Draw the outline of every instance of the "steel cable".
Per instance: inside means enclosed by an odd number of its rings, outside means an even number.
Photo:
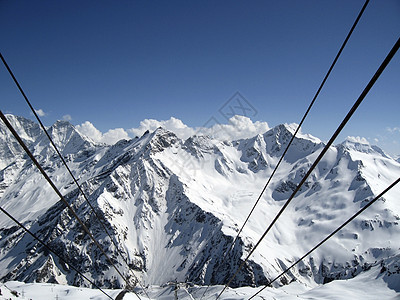
[[[97,219],[115,247],[118,253],[128,267],[128,269],[134,277],[136,281],[137,281],[148,298],[150,299],[145,289],[135,274],[129,266],[127,261],[122,254],[115,240],[111,236],[105,225],[98,214],[86,195],[75,177],[55,144],[53,140],[47,131],[41,120],[37,114],[36,111],[30,102],[11,69],[8,65],[2,54],[0,52],[0,57],[4,65],[17,86],[24,99],[39,123],[40,126],[46,135],[50,142],[53,147],[72,178],[78,189],[82,195]]]
[[[314,96],[301,120],[291,138],[267,182],[264,186],[262,190],[249,213],[244,222],[230,246],[226,252],[225,251],[224,257],[222,262],[217,269],[224,265],[229,254],[232,250],[243,229],[252,215],[262,196],[269,185],[272,179],[288,151],[288,150],[295,138],[315,102],[338,60],[341,54],[352,34],[359,21],[365,10],[370,0],[366,0],[357,17],[347,35],[331,65],[321,83]],[[210,285],[208,285],[202,296],[200,300],[204,297]]]
[[[318,248],[334,235],[342,229],[349,223],[352,221],[369,207],[378,200],[387,192],[397,184],[400,182],[400,178],[399,178],[389,186],[382,192],[372,200],[356,213],[330,234],[310,250],[294,263],[282,272],[256,293],[249,298],[249,300],[253,298],[278,279],[285,274],[292,268],[295,266],[306,257]]]
[[[61,261],[69,266],[74,270],[81,276],[98,289],[105,295],[112,300],[114,299],[109,295],[101,288],[98,286],[88,278],[76,268],[69,262],[65,259],[63,258],[49,246],[38,237],[15,218],[4,209],[0,206],[0,210],[11,219],[20,227],[24,230],[29,234],[41,244],[49,251],[58,257]]]
[[[27,147],[18,134],[9,122],[1,110],[0,111],[0,117],[11,132],[17,140],[20,145],[31,159],[36,166],[51,186],[56,193],[78,222],[82,226],[83,230],[87,233],[91,240],[95,243],[98,248],[106,258],[116,271],[125,282],[128,288],[131,287],[127,279],[119,270],[111,259],[106,253],[99,243],[90,232],[87,227],[79,217],[55,185],[36,159]],[[139,295],[134,291],[134,292],[139,299],[141,299]]]
[[[289,204],[305,182],[325,154],[333,143],[364,99],[370,90],[391,60],[398,50],[400,46],[400,38],[399,38],[382,63],[367,85],[354,104],[337,129],[330,139],[313,164],[298,185],[289,198],[283,206],[255,245],[251,250],[245,259],[241,264],[238,269],[225,286],[216,299],[218,299],[243,267],[249,258],[260,244],[267,234],[272,227]]]

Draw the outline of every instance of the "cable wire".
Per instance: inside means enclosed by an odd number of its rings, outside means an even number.
[[[87,227],[82,221],[55,185],[40,165],[36,159],[27,147],[18,134],[9,122],[1,110],[0,111],[0,117],[11,132],[17,140],[18,142],[45,178],[62,201],[82,227],[84,230],[113,267],[116,271],[126,283],[128,288],[130,288],[130,284],[126,278],[118,269],[114,263],[111,259],[106,253],[99,243],[90,232]],[[139,295],[134,291],[134,292],[139,299],[141,299]]]
[[[350,110],[328,142],[315,161],[286,202],[268,227],[254,247],[251,250],[244,261],[241,264],[238,269],[225,286],[216,299],[218,299],[243,267],[249,258],[260,244],[261,242],[278,219],[289,204],[305,182],[319,162],[328,150],[335,140],[352,116],[364,99],[370,90],[391,60],[399,48],[400,46],[400,38],[399,38],[382,63]]]
[[[39,123],[42,129],[48,138],[51,144],[60,158],[62,162],[78,188],[78,189],[82,195],[97,219],[115,247],[118,253],[128,267],[128,269],[134,277],[136,281],[137,281],[148,298],[150,299],[145,289],[133,271],[129,266],[127,261],[122,254],[116,242],[111,236],[105,225],[93,206],[88,199],[88,198],[81,187],[77,180],[68,166],[64,158],[55,144],[53,140],[47,131],[41,120],[29,100],[22,88],[0,51],[0,57],[4,65],[17,86],[24,99]]]
[[[29,234],[41,244],[49,251],[58,257],[61,261],[69,266],[74,270],[81,276],[98,289],[105,295],[112,300],[114,299],[109,295],[101,288],[98,286],[92,281],[82,273],[69,262],[65,259],[63,258],[48,245],[32,232],[21,223],[4,209],[0,206],[0,210],[11,219],[20,227],[24,230]]]
[[[315,102],[338,60],[341,54],[352,34],[359,21],[365,10],[370,0],[366,0],[346,37],[327,72],[315,94],[305,113],[302,118],[290,140],[285,149],[273,171],[254,204],[252,208],[229,248],[225,254],[222,262],[217,269],[225,263],[228,256],[240,235],[243,229],[247,223],[250,217],[253,213],[261,198],[264,193],[269,185],[272,179],[288,151],[288,150],[295,138]],[[202,296],[200,300],[204,297],[210,285],[208,285]]]
[[[253,298],[278,279],[285,274],[292,268],[295,266],[306,257],[318,248],[334,235],[342,229],[349,223],[352,221],[369,207],[378,200],[387,192],[400,182],[400,178],[399,178],[377,196],[361,209],[351,217],[335,230],[315,246],[289,267],[287,268],[271,281],[256,293],[249,298],[249,300]]]

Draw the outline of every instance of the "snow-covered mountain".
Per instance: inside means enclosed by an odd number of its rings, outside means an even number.
[[[208,136],[193,136],[183,141],[172,132],[160,128],[131,140],[122,140],[111,146],[96,143],[80,133],[68,122],[56,122],[48,130],[98,214],[102,216],[123,257],[118,252],[68,174],[46,137],[37,124],[24,118],[7,115],[10,121],[63,194],[126,277],[133,280],[130,268],[145,286],[162,285],[172,281],[191,282],[199,285],[222,284],[233,274],[305,174],[325,145],[318,139],[304,133],[296,137],[282,164],[225,263],[222,257],[232,242],[294,132],[293,125],[280,125],[252,138],[229,141],[221,141]],[[233,287],[263,285],[300,257],[400,176],[400,164],[377,147],[348,140],[330,149],[279,220],[232,283]],[[0,129],[0,205],[71,262],[82,272],[102,287],[121,288],[125,283],[96,248],[2,123]],[[311,287],[339,279],[348,279],[360,276],[372,268],[381,268],[378,276],[392,289],[400,293],[400,216],[400,187],[396,187],[281,279],[276,286],[295,282]],[[1,213],[0,218],[0,281],[53,282],[88,287],[86,282]]]

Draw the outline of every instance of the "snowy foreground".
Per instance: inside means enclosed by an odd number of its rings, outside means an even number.
[[[400,293],[388,288],[388,284],[384,281],[381,273],[379,267],[375,267],[370,270],[352,279],[346,280],[337,280],[326,284],[313,287],[302,284],[296,282],[279,288],[269,288],[264,290],[256,299],[332,299],[336,300],[341,299],[400,299]],[[61,285],[42,283],[24,283],[11,281],[0,285],[1,293],[0,300],[17,299],[48,300],[56,299],[63,300],[84,299],[101,300],[109,299],[98,290]],[[163,287],[153,287],[148,289],[147,292],[151,299],[175,299],[176,293],[178,299],[201,299],[206,287],[184,287],[182,284],[175,293],[175,285]],[[259,288],[244,287],[235,289],[227,289],[223,294],[220,299],[247,299],[259,290]],[[213,286],[208,289],[206,296],[202,299],[215,299],[221,290],[223,286]],[[123,290],[105,290],[105,292],[115,299]],[[399,290],[400,286],[399,275],[393,278],[392,286]],[[123,297],[124,300],[139,299],[134,293],[126,293]],[[136,290],[142,299],[148,299],[140,290]],[[14,296],[16,290],[18,297]]]

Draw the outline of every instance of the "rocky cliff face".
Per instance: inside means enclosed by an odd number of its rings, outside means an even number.
[[[104,231],[46,139],[35,123],[19,117],[7,116],[69,202],[126,277],[134,282],[132,271],[146,285],[162,285],[169,281],[188,281],[200,284],[223,284],[236,270],[285,201],[296,187],[324,146],[318,139],[305,135],[296,138],[283,163],[261,200],[257,209],[234,246],[227,260],[223,262],[223,256],[229,247],[294,132],[291,126],[281,125],[251,139],[232,141],[219,141],[206,136],[195,136],[183,141],[173,133],[160,128],[129,141],[123,140],[111,146],[97,144],[81,134],[68,122],[58,122],[49,128],[49,132],[73,171],[93,207],[102,218],[118,249]],[[232,284],[232,286],[263,285],[306,252],[392,182],[400,176],[400,165],[378,148],[367,145],[358,145],[348,141],[331,148],[288,208]],[[0,205],[28,227],[81,271],[100,285],[106,287],[122,287],[124,283],[27,158],[4,126],[0,123]],[[382,199],[281,280],[278,285],[294,280],[307,283],[324,283],[334,280],[354,277],[378,264],[382,265],[382,272],[389,283],[399,272],[399,213],[398,196],[400,192],[398,188]],[[2,281],[11,280],[67,283],[78,286],[87,284],[71,269],[2,215],[0,219],[0,277]]]

